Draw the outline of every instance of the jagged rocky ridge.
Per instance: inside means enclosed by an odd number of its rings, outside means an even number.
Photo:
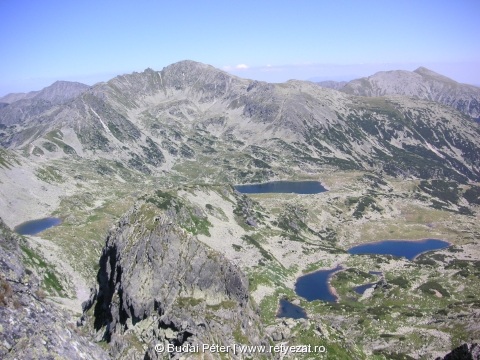
[[[17,235],[13,234],[0,219],[0,358],[8,359],[109,359],[108,355],[97,345],[78,333],[76,326],[69,315],[47,300],[40,286],[39,281],[32,269],[25,268],[23,262],[24,254],[20,248],[21,244],[25,250],[29,246]]]
[[[155,352],[154,344],[171,344],[176,346],[210,344],[228,345],[235,344],[261,344],[264,340],[264,332],[256,307],[249,298],[248,280],[238,267],[234,266],[221,254],[199,241],[187,230],[193,221],[197,227],[208,226],[202,209],[186,204],[180,199],[167,193],[158,192],[144,197],[110,230],[100,261],[100,269],[98,273],[98,290],[84,306],[85,312],[81,322],[95,333],[96,339],[108,341],[111,356],[116,359],[147,358],[164,358],[165,354]],[[177,358],[182,353],[177,351],[169,355]]]
[[[207,162],[218,161],[219,148],[248,154],[252,168],[259,176],[243,176],[238,165],[231,166],[228,180],[238,182],[259,180],[282,174],[287,167],[314,171],[327,168],[376,170],[397,176],[426,178],[441,177],[463,181],[480,179],[478,142],[480,128],[467,117],[450,108],[435,103],[404,97],[367,98],[348,95],[301,81],[292,81],[282,84],[271,84],[238,78],[210,66],[189,61],[184,61],[168,66],[159,72],[149,69],[141,73],[119,76],[106,83],[98,84],[67,103],[11,121],[0,114],[0,141],[3,146],[15,149],[23,149],[28,154],[42,158],[74,157],[115,159],[132,169],[148,174],[161,172],[189,159],[207,158]]]

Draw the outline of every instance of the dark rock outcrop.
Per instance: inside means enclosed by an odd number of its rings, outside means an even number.
[[[179,215],[182,211],[178,203],[169,197],[169,202],[148,199],[135,205],[109,233],[100,261],[98,276],[99,290],[94,302],[84,315],[88,327],[95,332],[98,339],[102,339],[110,343],[111,355],[115,358],[162,358],[165,354],[155,353],[155,344],[171,344],[176,346],[206,344],[230,345],[235,343],[252,344],[262,344],[262,328],[258,314],[249,297],[247,277],[222,255],[207,247],[179,225]],[[170,356],[180,356],[180,352],[174,352]],[[215,357],[221,354],[210,354]]]
[[[454,349],[443,358],[439,357],[435,360],[480,360],[480,347],[478,343],[468,344],[466,343]]]

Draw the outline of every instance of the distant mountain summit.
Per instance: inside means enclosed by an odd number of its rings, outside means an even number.
[[[373,97],[396,95],[400,95],[433,101],[453,107],[463,113],[476,119],[480,119],[480,88],[472,85],[459,83],[447,77],[437,73],[424,67],[420,67],[413,72],[401,70],[379,72],[371,76],[351,81],[339,89],[342,92],[353,95]]]
[[[90,86],[78,82],[60,81],[56,81],[51,85],[39,91],[34,91],[27,93],[12,93],[0,98],[0,118],[3,124],[12,125],[10,124],[20,123],[33,116],[36,116],[50,109],[55,106],[64,104],[79,96],[90,88]]]
[[[32,99],[49,101],[56,104],[63,103],[74,98],[91,87],[87,85],[79,82],[61,81],[56,81],[51,85],[39,91],[34,91],[26,93],[12,93],[0,98],[0,103],[10,104],[20,100]]]
[[[48,101],[55,104],[61,104],[66,102],[78,96],[90,88],[91,87],[87,85],[82,83],[77,82],[61,81],[56,81],[51,85],[37,92],[32,98],[38,100],[43,100]]]

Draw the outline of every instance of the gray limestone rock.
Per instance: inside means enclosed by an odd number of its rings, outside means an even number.
[[[110,351],[113,358],[125,359],[135,357],[161,358],[162,354],[154,352],[154,344],[167,343],[178,346],[189,344],[209,344],[230,345],[234,343],[259,344],[263,342],[262,328],[257,310],[249,299],[248,281],[244,274],[221,254],[209,248],[179,226],[183,212],[179,201],[170,200],[170,206],[154,206],[155,201],[138,203],[127,213],[109,233],[100,261],[100,269],[98,273],[98,292],[94,303],[86,312],[88,327],[110,344]]]
[[[23,266],[22,252],[19,245],[27,246],[20,237],[11,232],[0,218],[0,358],[7,359],[108,359],[108,355],[98,346],[79,333],[71,317],[46,299],[35,275]]]

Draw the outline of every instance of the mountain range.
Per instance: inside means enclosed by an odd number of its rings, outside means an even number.
[[[390,94],[393,90],[380,90],[363,80],[354,81],[344,86],[341,92],[322,88],[308,82],[292,81],[281,84],[271,84],[238,78],[209,66],[189,61],[172,64],[161,71],[148,69],[143,72],[120,76],[89,88],[77,84],[57,83],[28,98],[17,100],[0,109],[0,145],[10,149],[22,149],[31,155],[43,158],[56,158],[66,156],[117,158],[141,172],[150,173],[165,170],[197,153],[213,158],[233,144],[249,157],[248,161],[252,163],[252,173],[244,176],[238,173],[236,164],[231,164],[230,180],[245,182],[283,174],[285,166],[314,168],[325,167],[382,171],[396,176],[429,178],[435,176],[465,180],[480,180],[480,160],[477,144],[480,129],[469,117],[437,102]],[[385,89],[406,88],[411,96],[420,87],[418,79],[427,76],[414,73],[415,84],[407,87],[397,71],[372,77],[371,84],[384,84]],[[463,101],[453,90],[448,97],[457,105]],[[346,91],[370,96],[349,96]],[[437,81],[430,71],[419,70]]]
[[[169,354],[158,352],[158,346],[192,346],[205,344],[269,346],[283,344],[324,346],[329,357],[342,359],[441,358],[454,348],[454,354],[478,352],[479,326],[479,289],[480,124],[473,120],[478,117],[478,88],[457,83],[429,70],[383,72],[347,83],[294,81],[276,84],[240,78],[208,65],[187,60],[157,70],[121,75],[93,86],[59,81],[40,91],[0,97],[0,313],[0,357],[12,358],[60,356],[66,358],[157,359],[199,355],[176,349]],[[351,255],[346,251],[355,244],[390,239],[416,239],[439,238],[451,243],[447,249],[421,254],[413,260],[386,255]],[[281,179],[320,181],[328,191],[317,194],[240,194],[233,185]],[[338,294],[338,302],[308,301],[294,291],[296,280],[305,274],[324,269],[340,269],[328,281]],[[61,224],[33,236],[19,236],[9,230],[26,221],[51,216],[61,218]],[[281,317],[279,300],[302,307],[307,318]],[[249,358],[248,353],[225,354],[210,352],[212,358]],[[25,347],[33,342],[41,342],[37,352]],[[370,284],[370,288],[361,295],[353,289]],[[263,353],[264,358],[278,358],[278,353]],[[323,358],[321,353],[308,356]]]

